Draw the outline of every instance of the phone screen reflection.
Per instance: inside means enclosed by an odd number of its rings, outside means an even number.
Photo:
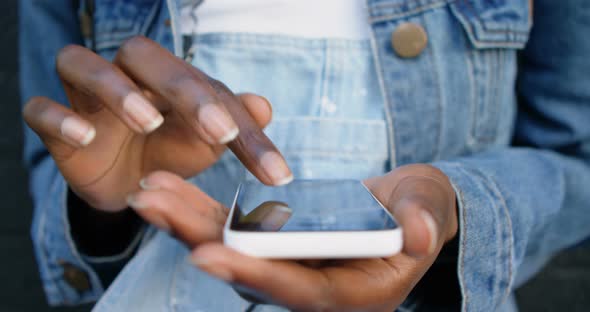
[[[349,231],[390,230],[396,228],[397,224],[390,214],[373,196],[360,181],[352,180],[296,180],[286,186],[276,187],[266,186],[257,181],[244,182],[240,187],[236,198],[234,215],[230,226],[232,230],[260,232],[278,231],[282,232],[291,231]]]

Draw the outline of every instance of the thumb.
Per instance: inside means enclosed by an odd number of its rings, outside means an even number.
[[[442,184],[433,178],[422,176],[408,176],[399,181],[395,188],[387,200],[387,205],[402,228],[404,241],[404,252],[409,255],[420,258],[436,254],[445,242],[447,234],[450,207],[448,207],[450,202],[448,191]]]

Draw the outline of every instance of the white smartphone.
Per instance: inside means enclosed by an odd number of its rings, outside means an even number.
[[[239,186],[224,229],[224,244],[248,255],[265,258],[304,259],[363,258],[392,256],[402,249],[402,238],[401,229],[391,214],[372,194],[360,180],[296,180],[287,185],[279,187],[270,187],[256,181],[244,182]]]

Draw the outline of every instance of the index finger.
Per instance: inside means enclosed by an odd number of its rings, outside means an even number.
[[[213,79],[209,79],[209,82],[216,91],[218,97],[222,102],[231,104],[226,105],[229,112],[238,126],[240,132],[236,139],[228,143],[227,145],[248,170],[265,184],[278,186],[290,183],[293,179],[293,175],[288,166],[284,158],[272,142],[257,124],[241,102],[241,99],[236,96],[222,83]]]
[[[148,88],[168,101],[173,108],[182,115],[184,120],[200,134],[202,128],[209,137],[215,138],[217,144],[227,144],[244,165],[251,172],[262,182],[268,185],[281,185],[290,182],[293,176],[280,152],[263,132],[244,106],[239,97],[235,96],[227,87],[220,82],[213,79],[191,65],[177,58],[167,50],[147,38],[135,37],[125,43],[116,56],[115,63],[125,72],[141,85]]]

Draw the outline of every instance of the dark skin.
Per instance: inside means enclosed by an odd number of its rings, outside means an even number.
[[[248,169],[265,184],[274,185],[284,183],[292,175],[281,154],[260,129],[270,121],[271,109],[267,100],[254,94],[234,95],[227,87],[176,57],[153,41],[142,37],[134,37],[121,46],[112,64],[85,48],[78,46],[67,46],[57,56],[57,71],[62,81],[72,108],[68,108],[47,98],[39,97],[30,99],[23,111],[25,121],[42,139],[72,191],[91,206],[102,211],[119,211],[127,207],[125,200],[127,194],[138,189],[138,180],[153,170],[166,170],[184,177],[194,176],[217,161],[227,145]]]
[[[375,195],[394,215],[403,229],[404,248],[402,253],[386,258],[314,261],[269,260],[250,257],[224,246],[221,241],[223,228],[228,209],[176,175],[161,171],[148,175],[142,183],[143,189],[130,197],[130,204],[146,220],[171,233],[184,242],[193,250],[191,258],[196,266],[214,276],[230,283],[254,290],[266,301],[287,307],[296,311],[392,311],[403,302],[409,293],[434,262],[445,243],[454,238],[457,232],[457,221],[454,192],[445,175],[437,169],[429,165],[418,164],[401,167],[385,175],[365,180],[366,184]]]
[[[255,290],[268,301],[300,311],[391,311],[400,304],[433,263],[445,242],[451,240],[458,233],[454,192],[445,174],[430,165],[418,164],[400,167],[385,175],[368,179],[365,183],[378,199],[392,212],[403,229],[404,248],[402,253],[388,258],[322,261],[318,262],[256,259],[227,248],[221,243],[223,225],[229,210],[183,179],[197,174],[216,162],[227,146],[237,155],[247,169],[265,184],[274,185],[288,183],[292,175],[280,153],[261,130],[271,119],[271,106],[264,98],[251,94],[234,95],[227,87],[174,56],[151,40],[137,36],[122,46],[112,64],[83,47],[71,46],[63,49],[57,58],[57,69],[73,109],[39,96],[30,100],[23,111],[25,121],[42,139],[72,191],[93,209],[106,212],[120,212],[131,206],[145,220],[164,230],[169,231],[193,249],[192,258],[195,264],[203,270],[223,280]]]

